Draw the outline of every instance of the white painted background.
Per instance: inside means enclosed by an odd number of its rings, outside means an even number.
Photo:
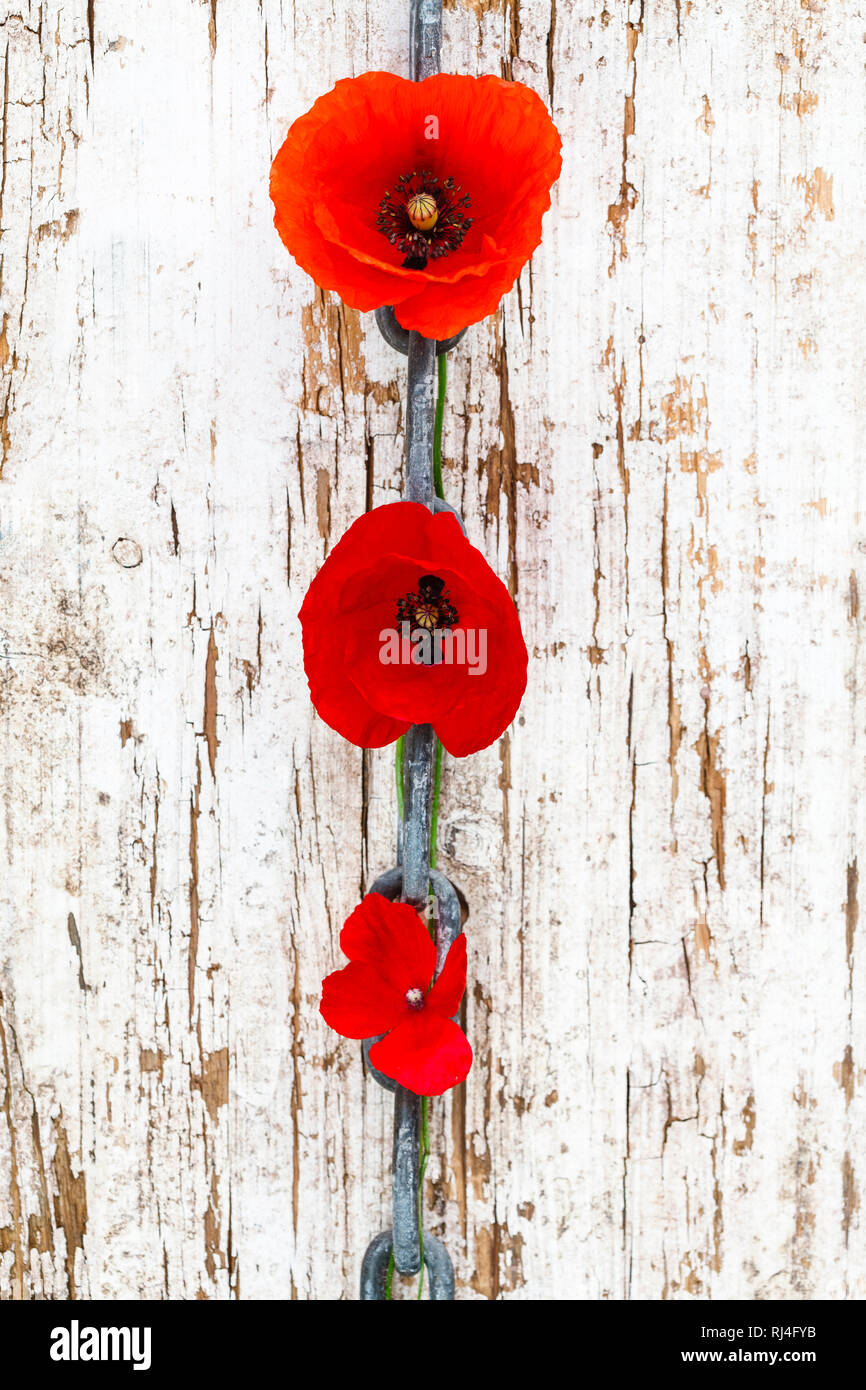
[[[452,1250],[462,1299],[864,1297],[864,955],[857,866],[863,823],[862,497],[866,8],[852,0],[519,0],[452,0],[446,15],[445,68],[521,79],[548,101],[565,141],[565,162],[541,249],[498,315],[471,330],[452,367],[445,437],[447,493],[516,597],[533,660],[522,715],[496,748],[445,769],[441,861],[470,902],[467,1028],[478,1058],[466,1088],[434,1108],[427,1221]],[[3,1297],[354,1298],[365,1243],[387,1223],[391,1099],[363,1077],[358,1046],[330,1034],[316,1013],[320,978],[341,963],[336,934],[366,884],[393,862],[392,752],[361,754],[317,721],[307,701],[296,610],[326,551],[363,508],[396,498],[401,485],[404,367],[364,318],[322,295],[290,261],[272,229],[267,170],[290,122],[337,78],[376,67],[407,71],[403,0],[7,0],[3,41],[2,474],[0,481],[0,1067],[0,1293]]]

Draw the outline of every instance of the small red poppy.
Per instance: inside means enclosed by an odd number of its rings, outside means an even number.
[[[323,288],[335,290],[349,306],[365,311],[392,304],[401,325],[442,340],[491,313],[540,242],[542,218],[561,167],[561,141],[542,101],[529,87],[492,76],[474,77],[439,74],[418,83],[381,71],[341,80],[293,124],[272,165],[270,188],[279,235],[300,266]]]
[[[445,748],[456,757],[475,753],[495,741],[513,719],[525,689],[528,657],[513,601],[480,552],[467,541],[453,513],[433,514],[419,503],[401,502],[382,506],[358,518],[334,548],[310,586],[300,611],[305,667],[313,703],[323,719],[340,734],[360,747],[382,747],[404,734],[413,723],[431,723]]]
[[[472,1064],[472,1048],[453,1019],[466,988],[466,940],[460,934],[449,949],[441,973],[431,987],[436,961],[436,949],[417,912],[409,904],[393,903],[377,893],[367,894],[342,927],[340,945],[351,964],[325,977],[319,1011],[329,1026],[346,1038],[363,1039],[385,1033],[384,1037],[369,1050],[370,1061],[382,1073],[418,1095],[438,1095],[464,1080]]]

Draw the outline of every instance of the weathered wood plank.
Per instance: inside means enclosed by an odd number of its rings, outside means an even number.
[[[444,447],[447,492],[517,600],[533,660],[523,712],[498,747],[445,769],[440,859],[470,903],[467,1027],[478,1058],[466,1089],[433,1107],[429,1226],[449,1242],[463,1298],[864,1297],[862,1179],[864,1026],[857,865],[864,828],[860,626],[864,133],[860,8],[807,0],[738,5],[452,0],[446,18],[445,67],[527,81],[552,106],[566,156],[542,247],[498,316],[471,330],[452,363]],[[387,1222],[390,1103],[316,1013],[320,977],[339,962],[338,929],[362,890],[393,858],[392,752],[359,753],[318,723],[307,702],[296,610],[312,574],[353,517],[400,494],[404,372],[371,323],[318,291],[287,258],[272,229],[266,171],[290,121],[336,79],[374,66],[406,71],[404,5],[177,0],[172,7],[28,0],[3,20],[2,326],[3,410],[0,492],[0,721],[5,779],[0,835],[0,1291],[2,1297],[353,1298],[365,1242]]]

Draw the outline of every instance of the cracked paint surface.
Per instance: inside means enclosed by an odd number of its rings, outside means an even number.
[[[819,0],[761,0],[756,4],[446,0],[445,68],[523,80],[547,102],[564,137],[564,167],[540,249],[497,315],[471,330],[451,361],[442,459],[446,493],[516,600],[532,657],[525,705],[498,747],[445,768],[439,858],[467,904],[471,978],[462,1020],[477,1055],[469,1084],[432,1106],[426,1225],[449,1243],[462,1299],[863,1298],[864,965],[859,873],[863,830],[862,604],[860,211],[866,114],[848,99],[861,80],[862,25]],[[402,6],[182,0],[168,27],[155,8],[28,0],[0,23],[3,119],[0,195],[0,740],[6,777],[0,819],[0,1298],[354,1298],[365,1243],[389,1222],[390,1099],[363,1077],[359,1048],[327,1032],[317,1013],[320,979],[339,964],[338,929],[366,887],[393,859],[392,753],[346,746],[312,714],[296,614],[310,578],[355,516],[401,495],[405,370],[371,322],[314,287],[286,256],[272,229],[266,172],[289,123],[337,78],[372,67],[407,70]]]

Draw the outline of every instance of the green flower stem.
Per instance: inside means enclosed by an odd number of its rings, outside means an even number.
[[[404,737],[400,735],[395,745],[395,780],[399,819],[403,820],[404,806],[403,761]],[[392,1246],[389,1257],[385,1283],[385,1301],[393,1301],[393,1294],[392,1290],[394,1269],[395,1268],[393,1246]]]
[[[423,1187],[426,1168],[429,1155],[429,1098],[425,1096],[422,1100],[422,1116],[419,1164],[418,1208],[419,1216],[419,1241],[421,1261],[417,1299],[421,1299],[423,1290],[425,1269],[424,1256],[423,1221]]]
[[[447,377],[447,354],[444,353],[437,358],[438,378],[438,390],[434,422],[433,469],[435,495],[440,498],[444,498],[441,463],[442,459],[442,435]]]
[[[436,739],[434,762],[434,785],[432,798],[430,832],[430,867],[435,869],[437,862],[437,840],[443,752],[443,747],[440,741]],[[402,822],[404,811],[403,757],[404,738],[402,735],[395,743],[395,779],[398,810],[398,816]]]
[[[429,1097],[422,1097],[421,1118],[421,1133],[419,1151],[419,1174],[418,1197],[419,1229],[419,1244],[421,1261],[417,1297],[419,1301],[422,1296],[425,1270],[423,1228],[423,1184],[430,1152],[429,1139]],[[385,1283],[385,1301],[393,1301],[393,1292],[394,1256],[392,1247],[389,1257]]]
[[[441,461],[442,457],[442,435],[447,378],[447,356],[443,354],[437,358],[438,374],[438,388],[434,427],[434,452],[433,463],[435,496],[444,498]],[[421,1261],[417,1299],[422,1297],[425,1271],[423,1233],[423,1186],[429,1155],[429,1097],[422,1097],[422,1116],[419,1161],[418,1208],[419,1218],[419,1238]],[[437,838],[443,750],[441,742],[436,738],[433,791],[430,828],[430,867],[435,869],[437,860]],[[395,757],[395,776],[398,814],[402,822],[404,811],[403,752],[404,739],[402,735],[396,742]],[[385,1284],[385,1300],[393,1300],[394,1254],[392,1248],[389,1258]]]

